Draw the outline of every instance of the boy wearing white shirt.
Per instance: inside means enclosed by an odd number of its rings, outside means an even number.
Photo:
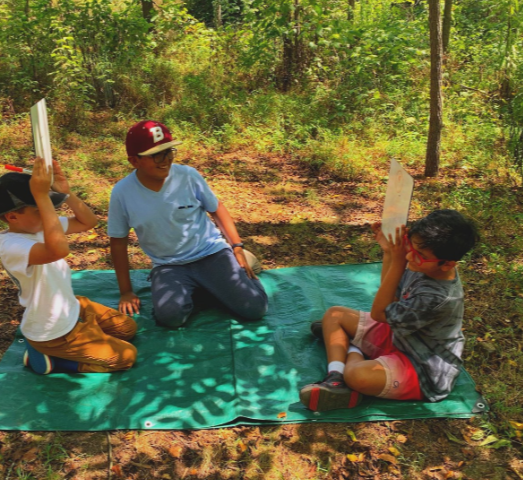
[[[20,327],[27,341],[27,349],[23,362],[37,373],[44,374],[50,373],[55,367],[70,371],[87,372],[107,372],[131,368],[136,359],[136,348],[128,342],[136,333],[136,325],[133,319],[114,310],[95,303],[84,297],[75,297],[72,289],[70,269],[64,258],[70,253],[66,234],[77,233],[88,230],[97,224],[97,218],[87,205],[71,192],[67,181],[57,162],[53,162],[54,181],[51,192],[51,176],[42,159],[36,158],[32,175],[17,173],[8,173],[0,178],[0,219],[8,223],[9,229],[0,233],[0,258],[5,269],[18,288],[20,304],[25,308]],[[65,202],[74,213],[74,217],[58,217],[55,208]]]

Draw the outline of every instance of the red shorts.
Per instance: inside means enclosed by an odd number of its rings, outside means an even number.
[[[369,359],[378,361],[383,366],[386,373],[386,386],[377,397],[400,400],[421,400],[425,398],[420,388],[417,372],[407,356],[393,345],[391,328],[387,323],[377,322],[370,317],[371,313],[360,311],[359,325],[352,343],[359,348]]]

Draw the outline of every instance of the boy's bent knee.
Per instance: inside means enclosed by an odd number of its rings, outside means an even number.
[[[260,296],[260,298],[256,301],[252,301],[245,304],[242,308],[234,309],[236,313],[246,320],[253,321],[261,320],[267,312],[268,308],[268,301],[266,296],[264,297]]]
[[[363,361],[351,365],[347,365],[344,372],[344,380],[348,387],[363,394],[374,395],[379,395],[385,386],[386,382],[385,372],[377,371],[373,368],[369,368],[368,361]]]
[[[192,305],[187,305],[177,308],[172,308],[176,306],[170,306],[170,308],[154,308],[153,316],[158,325],[168,328],[178,328],[184,325],[187,321],[192,311],[193,306]]]
[[[131,344],[127,344],[123,350],[121,354],[118,366],[118,370],[125,370],[129,369],[133,366],[136,361],[137,357],[137,350],[135,346]]]
[[[118,338],[120,338],[127,341],[132,339],[136,335],[137,329],[137,325],[135,321],[130,317],[126,317],[126,318],[120,328]]]

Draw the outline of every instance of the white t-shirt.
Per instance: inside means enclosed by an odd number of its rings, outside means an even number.
[[[30,249],[36,244],[45,242],[43,232],[32,234],[13,233],[8,231],[2,231],[0,235],[0,258],[5,269],[19,290],[19,302],[25,309],[20,328],[25,337],[33,341],[49,341],[69,333],[77,323],[80,310],[80,305],[73,292],[71,281],[71,272],[67,262],[63,259],[48,264],[28,266]],[[64,217],[59,218],[65,232],[68,227],[68,219]]]
[[[136,231],[142,250],[151,258],[154,265],[183,265],[200,259],[229,247],[219,230],[208,216],[207,212],[215,212],[218,207],[218,200],[202,176],[193,168],[188,166],[173,164],[160,192],[156,192],[145,187],[138,179],[135,171],[117,183],[112,191],[109,209],[108,224],[108,236],[116,238],[125,238],[132,227]]]

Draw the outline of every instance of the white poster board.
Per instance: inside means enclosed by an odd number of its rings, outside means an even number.
[[[50,139],[46,103],[45,99],[42,99],[31,108],[30,113],[35,151],[36,156],[43,158],[47,167],[48,171],[53,169]]]
[[[406,225],[414,186],[414,180],[394,158],[391,162],[388,182],[382,218],[382,230],[386,237],[390,234],[394,237],[396,229],[402,225]]]

